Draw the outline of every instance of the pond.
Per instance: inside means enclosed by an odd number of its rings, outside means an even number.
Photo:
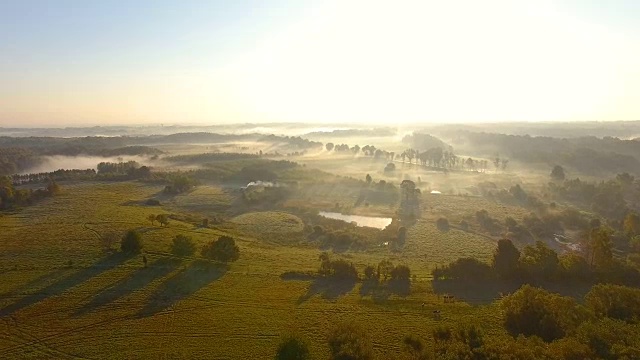
[[[346,215],[341,213],[333,212],[328,212],[322,211],[318,214],[324,217],[332,219],[341,220],[349,223],[354,222],[359,226],[376,228],[383,229],[387,226],[392,222],[392,218],[378,217],[363,216],[353,215]]]

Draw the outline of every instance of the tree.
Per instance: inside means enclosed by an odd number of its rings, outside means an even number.
[[[176,235],[171,246],[171,253],[177,256],[181,256],[182,257],[186,256],[190,256],[194,254],[196,250],[196,245],[191,237],[183,235]]]
[[[520,251],[513,245],[512,240],[506,239],[499,240],[493,256],[492,267],[496,274],[500,277],[504,279],[510,278],[516,275],[518,271],[518,267],[520,256]]]
[[[295,336],[291,336],[282,340],[278,348],[275,358],[277,360],[306,360],[311,358],[309,352],[308,346],[304,341],[299,338]]]
[[[410,270],[408,266],[404,265],[398,265],[392,269],[390,273],[391,277],[391,280],[398,281],[409,281],[410,279]]]
[[[353,323],[344,323],[337,326],[329,335],[328,343],[330,350],[330,355],[332,360],[369,360],[373,359],[373,349],[371,341],[367,332],[360,327]]]
[[[555,165],[552,170],[550,175],[553,180],[558,181],[563,181],[565,178],[565,173],[563,167],[559,165]]]
[[[49,195],[54,195],[59,193],[61,189],[59,185],[52,179],[49,179],[49,182],[46,189]]]
[[[425,352],[425,348],[426,348],[424,344],[420,338],[414,335],[406,335],[403,340],[404,347],[409,353],[412,359],[421,360],[429,358]]]
[[[504,159],[501,160],[501,168],[503,171],[503,173],[506,169],[509,162],[509,161],[510,160],[502,158]]]
[[[437,228],[441,231],[449,231],[450,228],[448,220],[446,218],[442,217],[437,220],[436,223]]]
[[[521,335],[529,336],[536,335],[548,342],[564,337],[569,332],[575,329],[588,316],[572,297],[565,297],[528,285],[524,285],[519,290],[503,299],[501,305],[504,315],[504,323],[507,330],[514,336]]]
[[[326,144],[325,147],[327,151],[332,151],[334,147],[334,144],[330,142]]]
[[[385,173],[390,172],[391,172],[395,171],[396,167],[396,165],[394,163],[390,162],[385,166],[384,171]]]
[[[585,305],[597,315],[616,319],[634,323],[640,322],[640,289],[623,286],[607,284],[597,284],[591,288],[585,297]]]
[[[132,229],[127,231],[121,240],[121,251],[128,254],[136,254],[140,253],[143,247],[142,238],[141,234],[135,230]]]
[[[156,215],[152,214],[149,214],[147,218],[152,224],[153,226],[156,219]]]
[[[103,249],[106,253],[112,251],[113,247],[121,237],[115,232],[110,232],[100,236],[101,237]]]
[[[632,238],[633,236],[640,235],[640,217],[637,212],[631,211],[625,217],[623,225],[623,228],[628,237]]]
[[[558,274],[559,264],[558,254],[541,241],[537,241],[534,246],[526,246],[523,251],[520,261],[524,269],[530,275],[537,277],[542,277],[548,279],[554,278]]]
[[[611,264],[613,260],[612,245],[608,229],[601,228],[595,228],[591,230],[589,238],[590,266],[601,269],[608,268]]]
[[[378,268],[378,277],[382,276],[384,281],[388,280],[387,279],[394,267],[392,263],[388,260],[384,260],[379,263]]]
[[[368,280],[372,280],[376,278],[376,272],[374,266],[368,265],[365,268],[364,273],[365,279]]]
[[[403,244],[405,243],[406,239],[407,232],[407,228],[403,226],[400,226],[398,229],[397,237],[398,241],[398,243]]]
[[[217,261],[224,262],[236,261],[239,257],[239,247],[235,244],[235,240],[231,237],[222,235],[218,239],[210,242],[203,247],[201,252],[202,256],[208,259]]]
[[[156,216],[156,221],[158,221],[159,222],[161,226],[167,226],[169,223],[169,219],[167,214],[160,214]]]

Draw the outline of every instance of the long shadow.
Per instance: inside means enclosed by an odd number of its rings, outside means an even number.
[[[228,268],[226,265],[217,265],[204,260],[196,260],[191,263],[184,269],[163,283],[159,287],[149,298],[147,305],[137,313],[139,317],[148,317],[171,307],[179,301],[188,297],[212,282],[218,280],[227,272]]]
[[[394,294],[403,297],[407,297],[410,293],[410,281],[406,280],[389,280],[386,284],[382,283],[375,279],[373,279],[364,281],[360,288],[360,297],[371,296],[375,303],[382,303],[388,300],[389,297]]]
[[[137,270],[127,278],[120,281],[115,285],[104,290],[97,294],[93,299],[78,310],[75,315],[79,316],[91,311],[98,307],[108,304],[120,298],[128,295],[137,290],[144,288],[156,279],[162,278],[175,270],[181,263],[180,259],[164,257],[152,263],[146,268],[141,268]]]
[[[432,286],[435,293],[452,295],[456,298],[471,304],[488,304],[502,297],[501,296],[510,294],[516,291],[522,286],[526,284],[542,288],[548,291],[561,294],[560,295],[573,297],[580,301],[588,292],[593,284],[592,282],[577,282],[568,283],[541,281],[510,281],[490,280],[486,281],[470,282],[458,280],[433,280]]]
[[[500,298],[501,294],[508,294],[514,292],[521,286],[520,282],[483,281],[475,281],[477,282],[454,280],[433,280],[432,286],[435,293],[453,295],[457,299],[464,301],[471,304],[488,304]]]
[[[42,275],[28,282],[17,287],[10,291],[0,294],[0,299],[6,298],[10,298],[22,295],[26,292],[37,289],[49,282],[60,277],[62,275],[70,271],[69,268],[59,268],[47,273]]]
[[[298,299],[297,304],[299,305],[305,302],[315,295],[320,294],[323,299],[334,300],[352,291],[356,283],[356,279],[342,279],[331,277],[316,277],[313,281],[305,294]]]
[[[83,269],[46,287],[39,292],[29,295],[10,305],[0,310],[0,317],[10,315],[19,310],[34,304],[50,297],[60,295],[65,291],[78,285],[83,283],[88,280],[125,262],[132,256],[121,253],[114,253],[100,260],[91,266]]]

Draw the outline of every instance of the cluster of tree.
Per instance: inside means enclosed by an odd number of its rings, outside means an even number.
[[[635,178],[627,173],[622,173],[617,175],[615,179],[604,181],[598,183],[594,182],[583,181],[578,178],[571,180],[566,180],[560,183],[556,182],[549,183],[549,191],[557,198],[569,202],[581,207],[587,208],[609,219],[617,221],[620,226],[624,218],[629,211],[630,206],[638,210],[638,202],[640,199],[640,181],[635,180]],[[611,226],[616,226],[612,222]]]
[[[188,176],[182,173],[178,173],[173,175],[169,177],[170,184],[166,185],[163,192],[170,194],[178,194],[186,192],[192,189],[197,184],[195,180]]]
[[[297,136],[278,136],[271,134],[272,135],[263,136],[257,139],[257,141],[273,143],[283,143],[289,146],[294,147],[300,149],[313,149],[322,147],[322,143],[305,139],[301,137]]]
[[[152,214],[149,214],[147,218],[151,223],[153,225],[154,225],[156,221],[161,225],[159,226],[168,226],[169,222],[169,215],[167,214],[160,214],[156,215]]]
[[[224,180],[238,182],[244,184],[256,181],[268,181],[272,182],[278,180],[278,173],[284,171],[298,167],[297,163],[285,160],[280,160],[278,161],[263,161],[243,167],[238,171],[228,176]]]
[[[120,175],[131,175],[142,166],[135,161],[128,161],[126,162],[100,162],[97,166],[97,171],[99,175],[109,174]]]
[[[220,262],[232,262],[238,260],[240,253],[239,248],[232,237],[226,236],[220,236],[217,240],[212,240],[204,245],[201,249],[201,256],[207,259]],[[193,256],[197,250],[197,246],[193,239],[189,236],[180,234],[175,236],[171,243],[170,250],[173,255],[181,257]],[[138,254],[142,252],[143,246],[142,234],[134,228],[125,232],[120,241],[120,248],[123,253],[130,254]],[[111,240],[111,235],[107,237]]]
[[[318,138],[322,137],[331,138],[341,138],[345,137],[349,138],[358,137],[374,137],[393,136],[397,134],[397,129],[393,128],[375,128],[373,129],[339,129],[331,131],[320,131],[312,132],[305,134],[305,136]]]
[[[371,293],[375,296],[382,294],[393,293],[402,296],[408,296],[411,291],[411,272],[409,267],[405,265],[394,265],[390,260],[383,260],[375,267],[372,265],[367,265],[364,270],[364,282],[360,293],[364,295]]]
[[[352,322],[348,323],[347,322],[339,324],[329,332],[327,339],[331,360],[374,360],[374,356],[373,345],[367,331],[358,324]],[[289,335],[281,341],[276,352],[275,360],[307,360],[312,358],[306,341],[297,335]]]
[[[337,252],[343,252],[348,250],[357,251],[364,250],[368,247],[370,242],[366,235],[362,231],[358,231],[354,226],[337,229],[332,229],[326,228],[320,225],[316,225],[312,227],[312,232],[307,235],[308,240],[319,242],[320,248],[327,249],[332,249]]]
[[[21,147],[0,147],[0,176],[12,175],[18,172],[23,171],[39,164],[41,160],[32,150]]]
[[[181,164],[185,165],[194,164],[203,164],[213,162],[242,160],[259,158],[259,156],[255,154],[243,153],[227,153],[225,152],[221,153],[216,152],[212,153],[207,153],[183,155],[176,155],[162,158],[164,160],[176,164]]]
[[[490,199],[495,199],[503,203],[507,204],[520,206],[530,208],[535,210],[544,211],[546,206],[541,200],[534,196],[525,192],[519,184],[517,184],[510,187],[508,191],[505,189],[491,191],[491,190],[486,191],[482,194]]]
[[[560,255],[541,241],[537,241],[534,245],[525,246],[522,251],[518,250],[510,240],[506,239],[499,240],[491,265],[485,263],[473,258],[461,258],[443,267],[434,269],[432,273],[435,280],[454,279],[463,281],[496,280],[529,282],[544,281],[560,282],[577,281],[597,281],[618,284],[636,285],[640,283],[640,273],[636,267],[613,257],[609,230],[601,228],[593,228],[588,239],[585,243],[585,257],[573,252]]]
[[[407,135],[403,137],[402,142],[408,145],[412,148],[420,150],[425,150],[435,148],[446,149],[451,148],[441,140],[429,134],[422,133],[418,133],[414,132],[413,134]]]
[[[19,189],[14,186],[11,178],[4,176],[6,177],[0,177],[0,210],[13,208],[16,206],[24,206],[29,205],[40,199],[53,196],[62,190],[55,180],[50,179],[44,189]]]
[[[43,183],[48,182],[51,180],[57,181],[78,180],[90,180],[96,178],[96,171],[93,169],[87,169],[83,170],[79,169],[60,169],[52,172],[21,174],[15,174],[10,177],[14,185],[19,185],[35,183]]]
[[[598,175],[623,172],[637,173],[640,168],[639,156],[640,152],[640,142],[632,140],[622,140],[610,137],[600,138],[593,137],[571,138],[534,137],[527,135],[511,135],[492,133],[482,133],[467,131],[455,131],[457,147],[463,147],[464,150],[489,156],[497,151],[507,155],[512,159],[528,164],[537,164],[549,166],[559,165],[571,168],[588,175]]]
[[[338,280],[347,280],[354,281],[358,280],[358,272],[354,265],[342,259],[332,260],[327,252],[323,252],[319,257],[321,263],[319,268],[318,273],[321,276]]]
[[[379,182],[374,182],[371,176],[368,173],[365,178],[367,187],[361,189],[358,199],[356,201],[355,206],[359,206],[363,203],[394,204],[399,200],[400,193],[398,188],[393,183],[382,180],[377,181]]]
[[[594,286],[584,298],[584,305],[578,304],[574,298],[565,297],[526,285],[513,294],[508,296],[501,301],[501,306],[504,316],[504,326],[509,333],[515,336],[537,337],[550,344],[547,349],[554,349],[560,344],[570,343],[572,347],[563,347],[562,352],[575,352],[573,358],[598,358],[605,359],[636,358],[640,355],[640,339],[637,335],[637,329],[631,324],[637,324],[640,316],[640,290],[622,286],[600,284]]]

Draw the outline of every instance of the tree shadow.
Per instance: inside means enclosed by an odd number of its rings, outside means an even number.
[[[0,299],[5,298],[9,298],[21,295],[25,295],[24,293],[34,289],[40,288],[47,283],[53,280],[57,279],[64,274],[70,271],[70,268],[59,268],[31,280],[25,284],[20,285],[10,291],[0,294]]]
[[[510,281],[492,280],[478,281],[474,282],[459,280],[448,279],[446,280],[433,280],[432,286],[435,293],[453,295],[457,299],[476,305],[488,304],[516,291],[525,284],[529,284],[563,296],[569,296],[581,301],[595,283],[591,282],[573,282],[569,283],[544,281],[524,281],[514,280]]]
[[[180,265],[181,260],[176,258],[164,257],[152,263],[146,268],[141,268],[132,273],[129,277],[120,281],[116,284],[98,293],[93,299],[78,310],[74,315],[79,316],[91,311],[98,307],[106,305],[122,297],[124,297],[136,291],[145,287],[155,280],[164,277],[174,271]]]
[[[386,283],[381,283],[376,279],[364,280],[360,288],[360,296],[363,297],[370,296],[375,303],[385,303],[391,295],[396,295],[402,297],[407,297],[410,293],[410,281],[406,280],[390,280]]]
[[[519,282],[485,281],[474,281],[476,282],[457,280],[433,280],[432,284],[433,290],[436,294],[445,294],[452,295],[456,298],[471,304],[477,305],[488,304],[500,298],[504,294],[508,294],[517,290],[522,284]]]
[[[103,258],[96,263],[50,285],[35,293],[22,298],[18,301],[0,310],[0,317],[10,315],[17,311],[46,299],[52,296],[56,296],[61,294],[65,291],[78,285],[83,283],[88,280],[123,263],[131,257],[130,255],[118,252]]]
[[[210,283],[219,279],[227,272],[228,268],[226,265],[222,265],[214,264],[205,260],[196,260],[191,263],[184,269],[163,283],[159,287],[149,298],[147,305],[137,313],[139,317],[146,317],[151,316],[164,310],[171,307],[181,300],[186,298],[193,294]]]
[[[297,306],[305,302],[315,295],[320,294],[323,299],[334,300],[351,292],[356,283],[356,279],[350,278],[322,277],[317,277],[311,283],[306,293],[297,300]]]

